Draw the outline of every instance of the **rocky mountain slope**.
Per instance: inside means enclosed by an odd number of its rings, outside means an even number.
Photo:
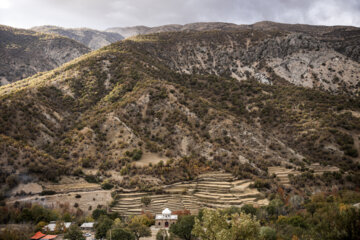
[[[34,27],[30,30],[43,33],[48,33],[57,34],[61,36],[67,37],[74,40],[79,42],[94,50],[95,50],[125,38],[121,35],[114,32],[108,32],[85,28],[76,28],[72,29],[53,26],[37,26],[39,27]]]
[[[0,25],[0,85],[2,85],[22,79],[43,71],[47,71],[55,68],[90,51],[87,47],[71,39],[53,35],[36,33],[37,32],[22,29],[18,29]]]
[[[203,172],[222,169],[232,173],[238,178],[256,178],[273,179],[268,174],[268,166],[280,166],[302,172],[310,171],[310,164],[319,162],[323,165],[337,166],[348,177],[342,182],[335,179],[330,185],[354,187],[358,185],[360,168],[358,155],[360,131],[360,101],[358,94],[359,63],[325,40],[303,33],[290,33],[286,31],[234,30],[160,33],[140,36],[121,41],[79,58],[54,70],[0,88],[0,144],[3,182],[13,174],[21,181],[32,179],[55,180],[65,173],[84,177],[91,181],[110,181],[123,187],[137,187],[148,190],[157,185],[192,179]]]
[[[227,30],[246,30],[269,31],[276,31],[298,33],[306,34],[314,37],[322,41],[326,41],[329,46],[333,48],[356,61],[360,61],[359,52],[360,54],[360,29],[352,26],[319,26],[300,24],[286,24],[267,21],[263,21],[248,25],[237,25],[232,23],[212,22],[201,22],[182,25],[176,24],[153,27],[139,26],[120,28],[112,28],[105,30],[107,31],[121,34],[125,37],[129,37],[138,35],[165,32],[175,32],[182,31],[186,32],[193,31],[209,31],[218,30],[222,31]]]

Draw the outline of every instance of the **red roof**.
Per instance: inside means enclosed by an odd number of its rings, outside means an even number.
[[[38,232],[33,236],[30,238],[36,240],[40,239],[46,235],[44,234],[39,231],[40,232]]]
[[[47,235],[42,238],[41,239],[41,240],[46,239],[51,240],[49,239],[54,239],[58,236],[56,235]]]

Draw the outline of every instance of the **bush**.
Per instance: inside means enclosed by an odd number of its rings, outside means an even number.
[[[6,182],[9,187],[9,188],[13,188],[18,185],[18,181],[19,183],[17,176],[15,175],[11,175],[6,178]]]
[[[168,240],[169,238],[169,237],[166,230],[162,229],[160,229],[157,234],[156,236],[156,240]]]
[[[260,228],[260,239],[263,240],[276,240],[276,233],[275,229],[274,229],[270,227],[265,226]]]
[[[98,209],[95,209],[92,213],[92,215],[93,219],[97,220],[100,216],[104,215],[108,215],[107,214],[106,210],[97,208]]]
[[[107,181],[103,182],[101,185],[102,189],[107,190],[109,190],[113,188],[114,186],[114,185]]]
[[[92,175],[86,175],[85,178],[86,181],[90,183],[98,183],[99,181],[97,177],[98,176]]]
[[[141,149],[134,149],[132,152],[128,151],[127,150],[125,154],[127,155],[127,156],[132,158],[132,160],[136,161],[141,159],[143,153]]]
[[[43,190],[40,194],[41,196],[48,195],[52,195],[56,194],[56,192],[52,190]]]
[[[151,198],[150,198],[146,196],[141,198],[141,202],[146,206],[148,206],[151,202]]]

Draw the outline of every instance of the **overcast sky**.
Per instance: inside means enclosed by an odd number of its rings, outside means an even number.
[[[66,27],[88,27],[102,30],[110,27],[142,25],[153,26],[176,23],[181,24],[194,22],[215,21],[230,22],[240,24],[248,24],[265,20],[290,23],[301,23],[325,25],[347,25],[360,26],[360,0],[0,0],[0,24],[26,28],[42,25],[54,25]]]

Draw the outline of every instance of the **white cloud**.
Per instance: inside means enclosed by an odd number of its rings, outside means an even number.
[[[10,8],[11,5],[10,0],[0,0],[0,9],[6,9]]]
[[[100,29],[104,29],[109,27],[141,25],[155,26],[175,23],[182,24],[203,21],[215,21],[232,22],[240,24],[249,24],[259,21],[268,20],[280,22],[335,25],[353,25],[360,26],[360,0],[354,0],[238,0],[122,0],[10,0],[0,0],[0,23],[17,27],[29,27],[48,24],[69,27],[88,27]]]

